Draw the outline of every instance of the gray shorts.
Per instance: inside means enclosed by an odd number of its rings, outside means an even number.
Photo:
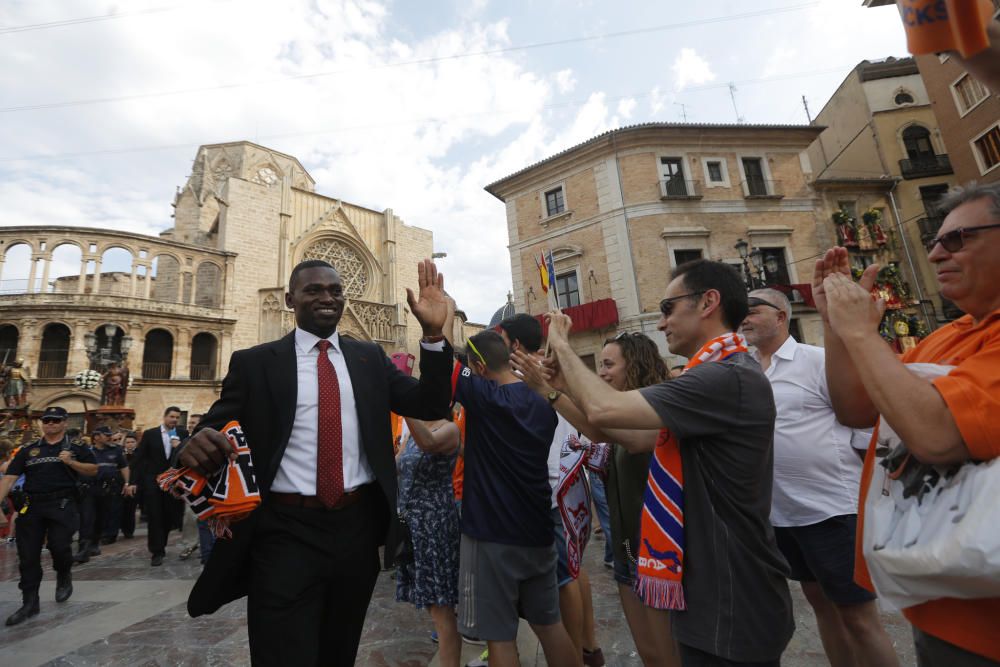
[[[535,625],[551,625],[560,622],[559,595],[556,577],[557,558],[555,545],[544,547],[524,547],[476,540],[463,534],[461,539],[459,585],[458,625],[460,633],[492,641],[515,641],[520,617]]]

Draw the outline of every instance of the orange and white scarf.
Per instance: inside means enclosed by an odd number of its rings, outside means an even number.
[[[259,491],[255,478],[250,451],[239,422],[231,421],[221,430],[237,452],[237,459],[229,461],[210,477],[206,477],[189,468],[170,468],[156,478],[161,489],[187,502],[198,519],[206,521],[216,537],[228,537],[231,533],[229,525],[247,517],[261,502]]]
[[[682,586],[684,547],[684,508],[682,460],[679,440],[667,429],[662,429],[651,460],[641,519],[638,570],[635,586],[636,593],[646,605],[659,609],[685,610],[686,606]],[[745,339],[737,333],[730,333],[708,341],[688,362],[684,371],[706,362],[720,361],[736,353],[747,352]]]

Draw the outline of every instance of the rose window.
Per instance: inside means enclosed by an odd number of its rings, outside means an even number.
[[[349,298],[360,299],[364,294],[369,282],[368,270],[365,263],[355,250],[340,241],[332,240],[322,240],[313,244],[308,248],[303,256],[302,260],[317,259],[326,261],[335,267],[341,278],[345,295]]]

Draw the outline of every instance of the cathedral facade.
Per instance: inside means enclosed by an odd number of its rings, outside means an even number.
[[[131,379],[126,405],[136,410],[136,426],[156,425],[165,406],[178,405],[186,412],[203,413],[217,397],[232,351],[277,339],[295,327],[293,313],[283,306],[288,274],[297,262],[307,259],[326,259],[340,271],[348,301],[339,329],[343,335],[379,343],[388,352],[417,352],[422,331],[406,307],[406,287],[417,289],[417,260],[433,255],[432,232],[407,225],[389,209],[376,211],[317,193],[314,180],[296,158],[249,142],[206,145],[198,150],[190,177],[174,198],[174,226],[157,237],[93,228],[21,226],[0,227],[0,355],[6,364],[21,362],[31,379],[29,398],[32,410],[61,404],[82,424],[82,414],[100,404],[100,388],[80,389],[72,380],[80,371],[103,367],[124,357]],[[12,279],[14,258],[28,259],[27,279]]]

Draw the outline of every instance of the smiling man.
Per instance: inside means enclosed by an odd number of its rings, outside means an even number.
[[[631,451],[653,451],[641,522],[636,591],[646,605],[660,610],[662,624],[671,623],[683,665],[777,665],[793,630],[786,564],[777,547],[770,523],[775,407],[769,382],[748,352],[742,337],[734,333],[748,313],[746,288],[734,268],[718,261],[696,260],[677,267],[661,301],[658,328],[665,333],[671,352],[690,359],[681,377],[634,391],[617,391],[584,366],[568,342],[569,318],[561,313],[550,313],[549,342],[563,379],[553,378],[585,414],[588,421]],[[638,443],[635,430],[649,430]]]
[[[858,285],[852,281],[846,248],[832,248],[816,265],[813,287],[817,305],[824,319],[827,378],[834,409],[840,422],[855,428],[872,427],[880,417],[893,427],[914,457],[923,462],[944,465],[993,460],[1000,456],[1000,365],[1000,184],[994,183],[955,191],[938,204],[938,213],[946,216],[937,236],[927,242],[928,260],[935,265],[942,295],[955,303],[966,315],[935,331],[900,360],[877,333],[885,305],[874,302],[869,294],[879,267],[869,267]],[[913,626],[919,665],[984,665],[1000,663],[1000,636],[996,631],[996,619],[1000,617],[1000,598],[961,599],[941,598],[902,610]],[[930,383],[907,370],[906,363],[928,363],[956,366],[950,373]],[[870,447],[862,476],[858,544],[863,533],[865,493],[872,473],[875,447]],[[856,580],[871,590],[872,586],[864,562],[858,554]]]
[[[219,540],[188,601],[191,616],[212,613],[225,603],[248,594],[248,627],[253,665],[353,666],[371,593],[379,571],[378,546],[386,544],[387,561],[398,540],[396,514],[397,486],[389,412],[424,420],[443,419],[450,410],[452,351],[441,331],[448,312],[442,277],[429,259],[418,264],[419,299],[408,289],[409,308],[423,328],[420,381],[401,373],[378,345],[339,336],[337,329],[346,301],[340,274],[327,262],[311,260],[297,264],[290,276],[285,305],[295,310],[296,329],[282,339],[234,353],[218,400],[207,413],[180,456],[181,463],[210,475],[234,452],[219,430],[230,420],[240,421],[249,447],[263,504],[247,519],[233,526],[233,539]]]

